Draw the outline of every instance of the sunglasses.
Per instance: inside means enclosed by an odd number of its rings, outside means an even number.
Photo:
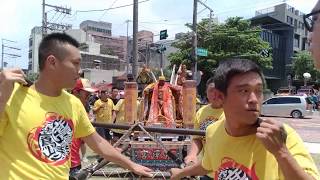
[[[313,16],[315,15],[319,13],[320,13],[320,10],[319,10],[312,12],[308,14],[303,15],[303,19],[306,29],[310,32],[314,31],[313,30],[314,25],[316,20],[317,20],[317,16]]]

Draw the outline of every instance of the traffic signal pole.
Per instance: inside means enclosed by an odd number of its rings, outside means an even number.
[[[160,68],[163,69],[163,59],[164,53],[165,52],[161,51],[160,64]]]

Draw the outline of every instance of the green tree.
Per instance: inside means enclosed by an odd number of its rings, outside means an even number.
[[[304,80],[303,75],[306,71],[307,72],[311,74],[311,78],[314,82],[315,81],[320,78],[320,72],[318,72],[314,66],[313,61],[313,60],[310,53],[307,51],[301,51],[297,53],[296,53],[293,58],[293,70],[296,78],[300,79],[298,80]]]
[[[250,59],[258,63],[261,67],[268,68],[272,68],[272,55],[268,56],[263,56],[262,53],[265,50],[270,51],[271,49],[269,43],[262,40],[260,36],[261,28],[257,27],[252,27],[249,20],[244,20],[240,17],[234,17],[226,20],[225,24],[211,24],[211,31],[208,31],[208,19],[203,19],[198,25],[198,47],[204,48],[208,50],[208,57],[202,57],[198,56],[198,69],[204,72],[204,75],[209,77],[213,75],[214,70],[220,61],[224,59],[234,57]],[[177,41],[172,45],[180,50],[178,52],[170,54],[169,58],[171,65],[176,64],[178,65],[184,61],[190,69],[191,63],[190,56],[192,48],[192,33],[186,33]],[[191,24],[186,24],[186,26],[191,28]]]

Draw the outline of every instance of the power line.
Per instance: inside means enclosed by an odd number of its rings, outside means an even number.
[[[95,12],[106,11],[116,9],[122,8],[134,5],[132,4],[126,4],[128,5],[124,5],[116,7],[104,9],[100,9],[90,10],[78,10],[75,12]],[[151,0],[145,0],[138,2],[139,4],[142,3],[150,1]]]
[[[114,0],[110,7],[108,8],[112,8],[113,6],[118,0]],[[103,16],[108,12],[106,10],[99,19],[99,22],[101,20]]]
[[[155,22],[140,22],[138,23],[147,24],[154,24],[167,25],[175,25],[173,26],[178,25],[183,25],[181,24],[175,24],[169,23],[165,23],[157,22],[159,23]]]

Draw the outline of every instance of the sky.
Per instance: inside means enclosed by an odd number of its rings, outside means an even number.
[[[20,51],[6,48],[4,52],[21,55],[21,57],[15,58],[11,58],[8,56],[4,56],[4,61],[8,63],[8,67],[14,67],[27,68],[29,47],[28,42],[30,36],[31,30],[34,26],[41,26],[42,16],[42,0],[0,0],[0,21],[1,25],[0,32],[0,38],[10,40],[15,42],[2,41],[8,46],[20,48]],[[78,29],[81,22],[85,20],[105,21],[112,23],[112,35],[117,36],[122,35],[126,36],[127,32],[127,25],[126,20],[132,20],[132,6],[114,9],[106,11],[100,11],[82,12],[89,10],[100,10],[132,4],[134,0],[45,0],[46,4],[71,8],[72,14],[65,16],[55,12],[53,8],[45,7],[48,14],[48,20],[52,22],[73,24],[73,29]],[[151,31],[156,35],[159,34],[160,30],[167,29],[169,35],[168,39],[174,39],[174,33],[191,31],[185,27],[185,23],[192,23],[193,0],[139,0],[139,30],[147,30]],[[284,2],[283,0],[200,0],[213,9],[214,17],[218,18],[219,22],[222,22],[229,17],[240,16],[240,17],[249,18],[254,16],[256,10],[268,8]],[[287,0],[285,2],[304,13],[309,13],[318,0]],[[209,11],[198,2],[198,21],[209,16]],[[129,29],[128,34],[132,36],[132,22],[129,22]],[[160,36],[155,36],[153,40],[157,41]]]

